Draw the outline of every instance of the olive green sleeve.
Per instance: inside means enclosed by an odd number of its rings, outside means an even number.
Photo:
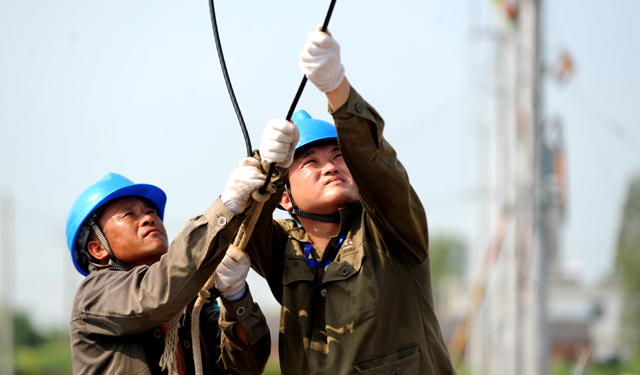
[[[410,184],[406,170],[397,158],[395,150],[383,137],[384,121],[374,108],[361,97],[352,87],[349,99],[343,106],[331,113],[336,125],[339,146],[346,164],[353,177],[359,197],[367,214],[371,217],[386,252],[410,264],[422,263],[428,254],[428,233],[426,215],[418,196]]]
[[[205,213],[190,220],[171,243],[167,253],[157,262],[150,266],[139,266],[127,272],[107,269],[95,273],[85,278],[79,288],[75,298],[72,319],[81,319],[83,330],[87,333],[115,336],[131,335],[147,331],[170,320],[195,298],[202,287],[213,273],[224,254],[222,245],[230,240],[237,231],[243,219],[235,215],[218,199]]]
[[[245,297],[238,301],[229,301],[220,297],[221,305],[219,323],[221,330],[220,350],[221,354],[217,364],[228,373],[241,374],[262,374],[264,370],[271,351],[271,341],[269,328],[264,315],[258,305],[253,300],[248,288]],[[249,345],[245,346],[235,335],[234,326],[240,323],[247,333],[249,338]]]

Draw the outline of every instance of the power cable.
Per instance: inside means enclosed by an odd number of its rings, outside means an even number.
[[[216,47],[226,85],[242,131],[244,138],[248,157],[252,157],[252,148],[250,138],[242,115],[233,90],[227,69],[220,41],[217,24],[213,0],[209,0],[210,14]]]
[[[243,117],[233,90],[232,86],[226,65],[222,49],[218,30],[214,4],[213,0],[209,0],[209,6],[213,32],[217,51],[221,67],[229,95],[241,128],[245,142],[247,154],[248,158],[252,156],[252,148],[250,138]],[[301,96],[308,78],[304,76],[297,91],[286,118],[287,121],[290,121],[294,111]],[[259,190],[259,194],[264,194],[267,188],[275,168],[275,163],[271,163],[264,185]],[[321,30],[326,32],[335,4],[336,0],[332,0],[330,5]]]
[[[294,111],[300,98],[305,86],[308,78],[304,75],[297,91],[293,101],[287,114],[286,120],[290,121]],[[259,194],[264,194],[267,188],[270,181],[272,175],[275,169],[275,163],[271,163],[268,171],[264,185],[259,189]],[[328,27],[329,22],[335,5],[336,0],[332,0],[331,2],[326,16],[321,30],[322,32],[326,32]]]
[[[603,119],[605,121],[595,121],[595,123],[609,133],[610,136],[631,149],[633,152],[637,151],[640,146],[640,134],[621,122],[615,118],[600,106],[587,98],[580,84],[576,81],[575,85],[577,89],[576,94],[577,98],[585,108],[588,111]]]
[[[612,137],[621,143],[635,151],[640,147],[640,134],[612,116],[598,105],[594,105],[592,101],[587,98],[577,77],[573,77],[577,91],[577,99],[581,102],[580,105],[585,107],[590,112],[605,120],[603,123],[595,121],[599,126],[609,133]],[[548,10],[553,28],[549,30],[549,34],[555,34],[555,38],[559,39],[559,44],[562,50],[568,44],[564,36],[562,24],[558,19],[557,14]],[[559,2],[554,5],[558,6]]]

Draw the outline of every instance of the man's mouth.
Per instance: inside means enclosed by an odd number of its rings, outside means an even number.
[[[346,180],[342,177],[335,176],[326,180],[325,185],[328,185],[332,183],[336,182],[340,183],[345,181]]]
[[[151,229],[147,229],[143,234],[143,237],[147,237],[149,235],[153,233],[160,233],[159,229],[157,228],[149,228]]]

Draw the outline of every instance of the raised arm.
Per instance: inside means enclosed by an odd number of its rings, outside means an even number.
[[[218,199],[204,214],[190,220],[172,242],[167,253],[156,264],[136,268],[135,272],[125,272],[117,270],[103,270],[89,276],[82,283],[76,296],[74,317],[83,318],[83,328],[89,333],[118,336],[141,333],[169,321],[185,307],[198,293],[223,257],[225,252],[217,251],[219,243],[228,243],[240,226],[241,218],[237,217],[224,206]]]
[[[340,58],[340,46],[330,34],[319,31],[308,33],[308,41],[300,55],[300,67],[307,77],[318,89],[326,94],[338,134],[338,142],[344,159],[355,182],[359,197],[366,211],[370,215],[378,230],[386,237],[394,240],[386,242],[388,252],[396,255],[411,264],[420,263],[426,258],[428,250],[428,233],[425,213],[415,191],[411,187],[407,174],[402,165],[397,159],[395,151],[386,141],[383,136],[384,122],[375,109],[366,102],[350,85],[345,76],[345,70]]]
[[[410,184],[406,170],[398,159],[395,151],[383,136],[384,122],[375,109],[366,102],[352,87],[349,100],[332,113],[337,129],[339,145],[346,163],[355,182],[358,194],[366,211],[370,216],[383,237],[392,239],[392,241],[385,241],[388,251],[400,257],[408,263],[412,264],[421,263],[426,258],[428,251],[428,231],[425,211],[416,193]]]

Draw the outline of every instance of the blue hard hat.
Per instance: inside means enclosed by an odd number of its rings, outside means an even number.
[[[335,140],[337,143],[337,134],[335,126],[328,122],[317,119],[313,119],[305,110],[299,110],[292,115],[292,120],[298,127],[300,133],[300,137],[296,148],[296,152],[312,143],[323,140]]]
[[[129,196],[135,196],[147,199],[153,203],[156,207],[158,216],[162,221],[166,202],[166,194],[159,188],[155,186],[146,184],[135,184],[130,180],[119,174],[113,173],[108,173],[107,175],[84,191],[76,200],[72,206],[67,219],[66,230],[66,234],[68,246],[71,252],[72,259],[77,270],[86,277],[89,273],[88,268],[88,262],[81,248],[85,246],[88,235],[88,231],[81,230],[86,219],[99,208],[106,203],[120,197]]]
[[[337,144],[337,132],[335,126],[328,122],[318,119],[314,119],[304,110],[298,110],[293,115],[291,119],[298,127],[300,136],[296,149],[297,152],[313,143],[320,141],[329,140],[335,141]],[[285,210],[282,206],[278,204],[277,209]]]

